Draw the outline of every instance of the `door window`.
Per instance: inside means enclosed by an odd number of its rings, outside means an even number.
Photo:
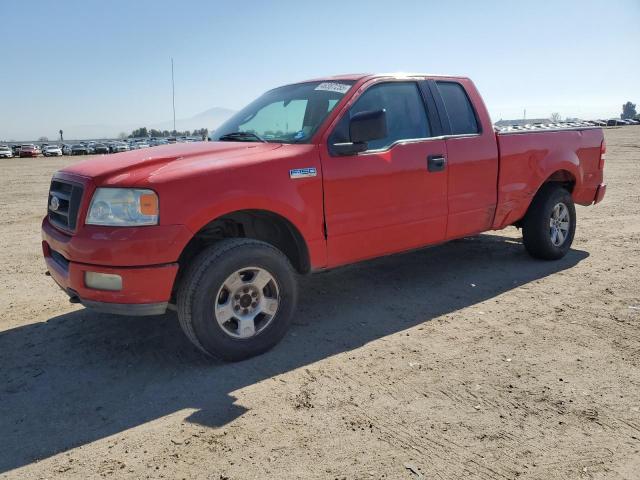
[[[422,98],[416,82],[390,82],[375,85],[366,90],[342,118],[336,127],[330,138],[330,144],[350,142],[349,133],[349,120],[354,114],[365,111],[375,111],[383,109],[386,111],[386,116],[388,135],[384,138],[368,142],[368,150],[376,150],[388,148],[396,142],[403,140],[427,138],[431,136],[431,132]]]

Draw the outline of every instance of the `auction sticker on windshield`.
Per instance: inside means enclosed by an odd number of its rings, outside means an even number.
[[[339,93],[343,94],[347,92],[352,85],[332,82],[323,82],[316,87],[315,90],[320,91],[330,91]]]

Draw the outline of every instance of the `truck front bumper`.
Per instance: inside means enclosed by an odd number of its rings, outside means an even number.
[[[155,315],[165,313],[170,299],[174,283],[178,270],[178,264],[174,262],[154,265],[130,266],[125,267],[108,265],[100,265],[71,259],[69,254],[73,249],[69,242],[74,242],[74,237],[59,238],[61,234],[45,219],[42,232],[43,239],[42,244],[43,252],[48,272],[55,281],[69,296],[71,301],[102,312],[126,315]],[[91,278],[117,279],[117,284],[104,287],[91,286],[87,276],[89,272]],[[87,247],[86,239],[78,239],[78,246]],[[108,243],[117,250],[112,238]],[[96,241],[95,247],[106,247]],[[152,241],[147,251],[152,250]],[[143,234],[148,236],[151,232],[147,231]]]

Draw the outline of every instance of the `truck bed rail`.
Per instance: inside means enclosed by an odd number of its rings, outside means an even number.
[[[494,126],[495,131],[499,134],[522,133],[527,133],[539,131],[554,131],[577,130],[581,130],[591,128],[602,128],[589,122],[567,122],[545,123],[518,125]]]

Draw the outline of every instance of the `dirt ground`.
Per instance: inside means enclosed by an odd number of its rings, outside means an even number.
[[[572,251],[560,262],[540,262],[527,257],[515,228],[303,278],[300,308],[292,331],[272,352],[237,364],[214,363],[200,355],[184,337],[174,316],[131,318],[92,313],[70,303],[44,272],[39,233],[51,173],[76,159],[3,159],[0,198],[0,478],[57,478],[334,479],[638,479],[640,472],[640,126],[606,130],[608,146],[606,180],[609,185],[605,201],[594,207],[578,207],[578,229]]]

